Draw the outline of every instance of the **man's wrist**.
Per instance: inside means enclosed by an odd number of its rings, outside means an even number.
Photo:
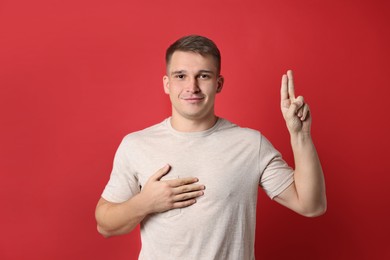
[[[312,143],[312,138],[310,132],[297,132],[295,133],[291,133],[290,136],[291,145],[294,147],[297,146],[301,146],[310,143]]]
[[[149,205],[148,200],[147,200],[142,192],[141,192],[132,198],[133,201],[132,202],[134,206],[134,208],[140,217],[145,217],[150,214],[152,213],[151,207]]]

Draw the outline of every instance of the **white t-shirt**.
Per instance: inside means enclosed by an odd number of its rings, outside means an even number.
[[[245,259],[254,259],[254,248],[257,194],[259,184],[272,199],[279,194],[293,182],[293,170],[283,161],[279,152],[275,150],[268,140],[257,131],[240,127],[220,118],[212,128],[201,132],[179,132],[173,129],[168,118],[161,123],[128,135],[124,138],[117,151],[110,179],[102,195],[103,198],[111,202],[119,203],[127,200],[139,192],[151,175],[168,163],[172,166],[170,172],[161,180],[185,177],[197,177],[200,184],[204,184],[206,188],[203,195],[197,199],[197,203],[186,208],[170,210],[166,212],[147,216],[141,223],[141,232],[142,248],[138,259],[152,260],[177,259],[183,260],[216,259],[230,260]]]

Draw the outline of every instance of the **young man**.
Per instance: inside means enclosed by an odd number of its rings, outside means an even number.
[[[259,184],[272,199],[302,215],[311,217],[323,214],[326,208],[325,183],[320,163],[310,135],[311,113],[302,96],[295,97],[292,71],[282,76],[281,97],[281,109],[291,137],[291,143],[295,161],[295,171],[289,167],[265,137],[255,130],[240,127],[215,115],[214,110],[215,97],[222,89],[225,80],[220,74],[220,53],[215,44],[207,38],[193,35],[181,38],[168,48],[166,55],[167,74],[163,77],[164,91],[169,95],[172,105],[172,116],[157,125],[128,135],[124,138],[117,151],[110,179],[96,208],[98,231],[105,237],[126,234],[140,223],[142,244],[139,259],[254,259],[254,247],[257,194]]]

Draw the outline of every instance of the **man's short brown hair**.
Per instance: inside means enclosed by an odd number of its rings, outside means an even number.
[[[166,52],[166,66],[168,67],[172,56],[175,51],[193,52],[199,54],[203,56],[210,55],[215,58],[218,76],[221,69],[221,57],[219,49],[213,41],[205,37],[197,35],[188,35],[190,36],[185,36],[181,38],[176,41],[171,45],[169,47]]]

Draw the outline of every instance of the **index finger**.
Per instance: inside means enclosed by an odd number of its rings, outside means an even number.
[[[294,83],[293,74],[292,70],[288,70],[287,72],[288,84],[288,89],[289,97],[293,100],[295,100],[295,90]]]
[[[166,180],[166,181],[169,185],[169,186],[173,187],[177,187],[189,184],[192,184],[199,181],[198,178],[192,177],[184,177],[186,178],[181,178],[169,180]]]
[[[288,86],[288,79],[286,74],[285,73],[282,77],[281,88],[281,101],[283,102],[285,100],[289,99]]]

